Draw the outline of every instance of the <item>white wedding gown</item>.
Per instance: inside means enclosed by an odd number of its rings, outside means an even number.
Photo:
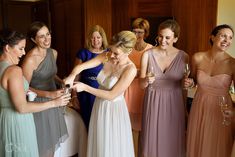
[[[130,120],[129,115],[124,97],[122,92],[122,94],[115,98],[114,100],[110,101],[97,97],[94,103],[89,127],[88,144],[88,149],[87,153],[88,157],[134,157],[133,141],[132,136]],[[120,74],[123,70],[118,70],[121,72],[115,76],[111,75],[112,76],[107,77],[103,71],[103,70],[97,75],[97,79],[100,85],[100,89],[110,90],[117,82],[120,76]]]

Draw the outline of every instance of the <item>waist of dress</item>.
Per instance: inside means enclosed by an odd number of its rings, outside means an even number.
[[[56,90],[56,85],[54,81],[50,81],[46,82],[42,81],[44,82],[38,81],[36,84],[35,82],[30,84],[31,87],[37,89],[47,91],[45,90],[52,91]]]
[[[96,80],[96,76],[89,76],[91,77],[86,77],[86,79],[93,80],[95,81]]]
[[[124,99],[124,97],[125,96],[121,95],[117,97],[112,100],[106,100],[104,101],[112,102],[116,102]]]
[[[198,87],[196,92],[201,92],[211,95],[219,96],[224,95],[228,95],[229,93],[228,94],[228,89],[226,88],[219,88],[207,87],[209,86],[205,87],[199,86]]]
[[[166,81],[156,80],[151,84],[149,84],[149,88],[150,86],[153,90],[156,89],[154,90],[161,89],[167,89],[165,90],[170,89],[181,88],[182,86],[181,82],[174,82]]]

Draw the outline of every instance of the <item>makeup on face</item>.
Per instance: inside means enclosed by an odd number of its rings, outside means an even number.
[[[131,31],[137,35],[143,35],[145,33],[144,29],[137,28],[135,29],[134,29]]]
[[[219,31],[216,36],[220,38],[219,39],[223,40],[227,40],[231,41],[233,38],[233,34],[231,30],[229,29],[223,29]]]
[[[43,26],[45,27],[43,27],[38,31],[36,36],[35,39],[36,40],[35,43],[39,46],[43,48],[49,48],[51,45],[51,35],[47,27]]]
[[[102,46],[102,37],[99,32],[95,31],[96,32],[93,32],[91,39],[91,43],[93,48],[98,49],[100,49]]]
[[[174,37],[174,33],[171,29],[167,28],[165,29],[163,29],[159,31],[157,41],[158,39],[159,46],[172,46],[174,42],[178,41],[176,40],[178,39]]]
[[[11,47],[9,48],[11,48],[10,52],[11,52],[10,58],[13,64],[18,64],[20,60],[20,59],[24,54],[25,56],[25,50],[26,40],[24,39],[22,40],[20,40],[19,43]]]

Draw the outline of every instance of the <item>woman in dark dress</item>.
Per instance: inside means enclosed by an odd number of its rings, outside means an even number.
[[[108,45],[107,39],[104,30],[101,26],[97,25],[94,25],[90,30],[87,37],[85,49],[82,49],[77,52],[77,57],[75,61],[75,66],[82,63],[87,61],[95,57],[99,54],[103,52],[104,52]],[[88,130],[89,126],[89,123],[92,109],[95,98],[95,96],[91,94],[84,91],[85,92],[80,92],[78,95],[78,99],[80,106],[80,113],[85,124]],[[96,80],[96,78],[98,74],[102,68],[102,64],[98,66],[97,67],[85,70],[81,73],[79,77],[80,81],[86,84],[95,88],[98,88],[98,83]]]

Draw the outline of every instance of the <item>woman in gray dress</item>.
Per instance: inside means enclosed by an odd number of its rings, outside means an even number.
[[[40,102],[48,101],[57,97],[62,94],[63,94],[63,90],[57,90],[55,82],[57,70],[56,61],[57,55],[57,51],[50,48],[51,44],[51,35],[47,27],[44,23],[40,22],[35,22],[31,24],[28,34],[29,38],[35,43],[35,47],[30,50],[27,54],[23,62],[22,66],[24,75],[30,84],[30,89],[35,92],[36,92],[38,96],[35,101]],[[43,157],[53,156],[54,152],[59,148],[61,143],[68,137],[67,129],[64,117],[61,108],[53,108],[34,114],[34,119],[36,127],[38,145],[39,151],[39,155]]]

